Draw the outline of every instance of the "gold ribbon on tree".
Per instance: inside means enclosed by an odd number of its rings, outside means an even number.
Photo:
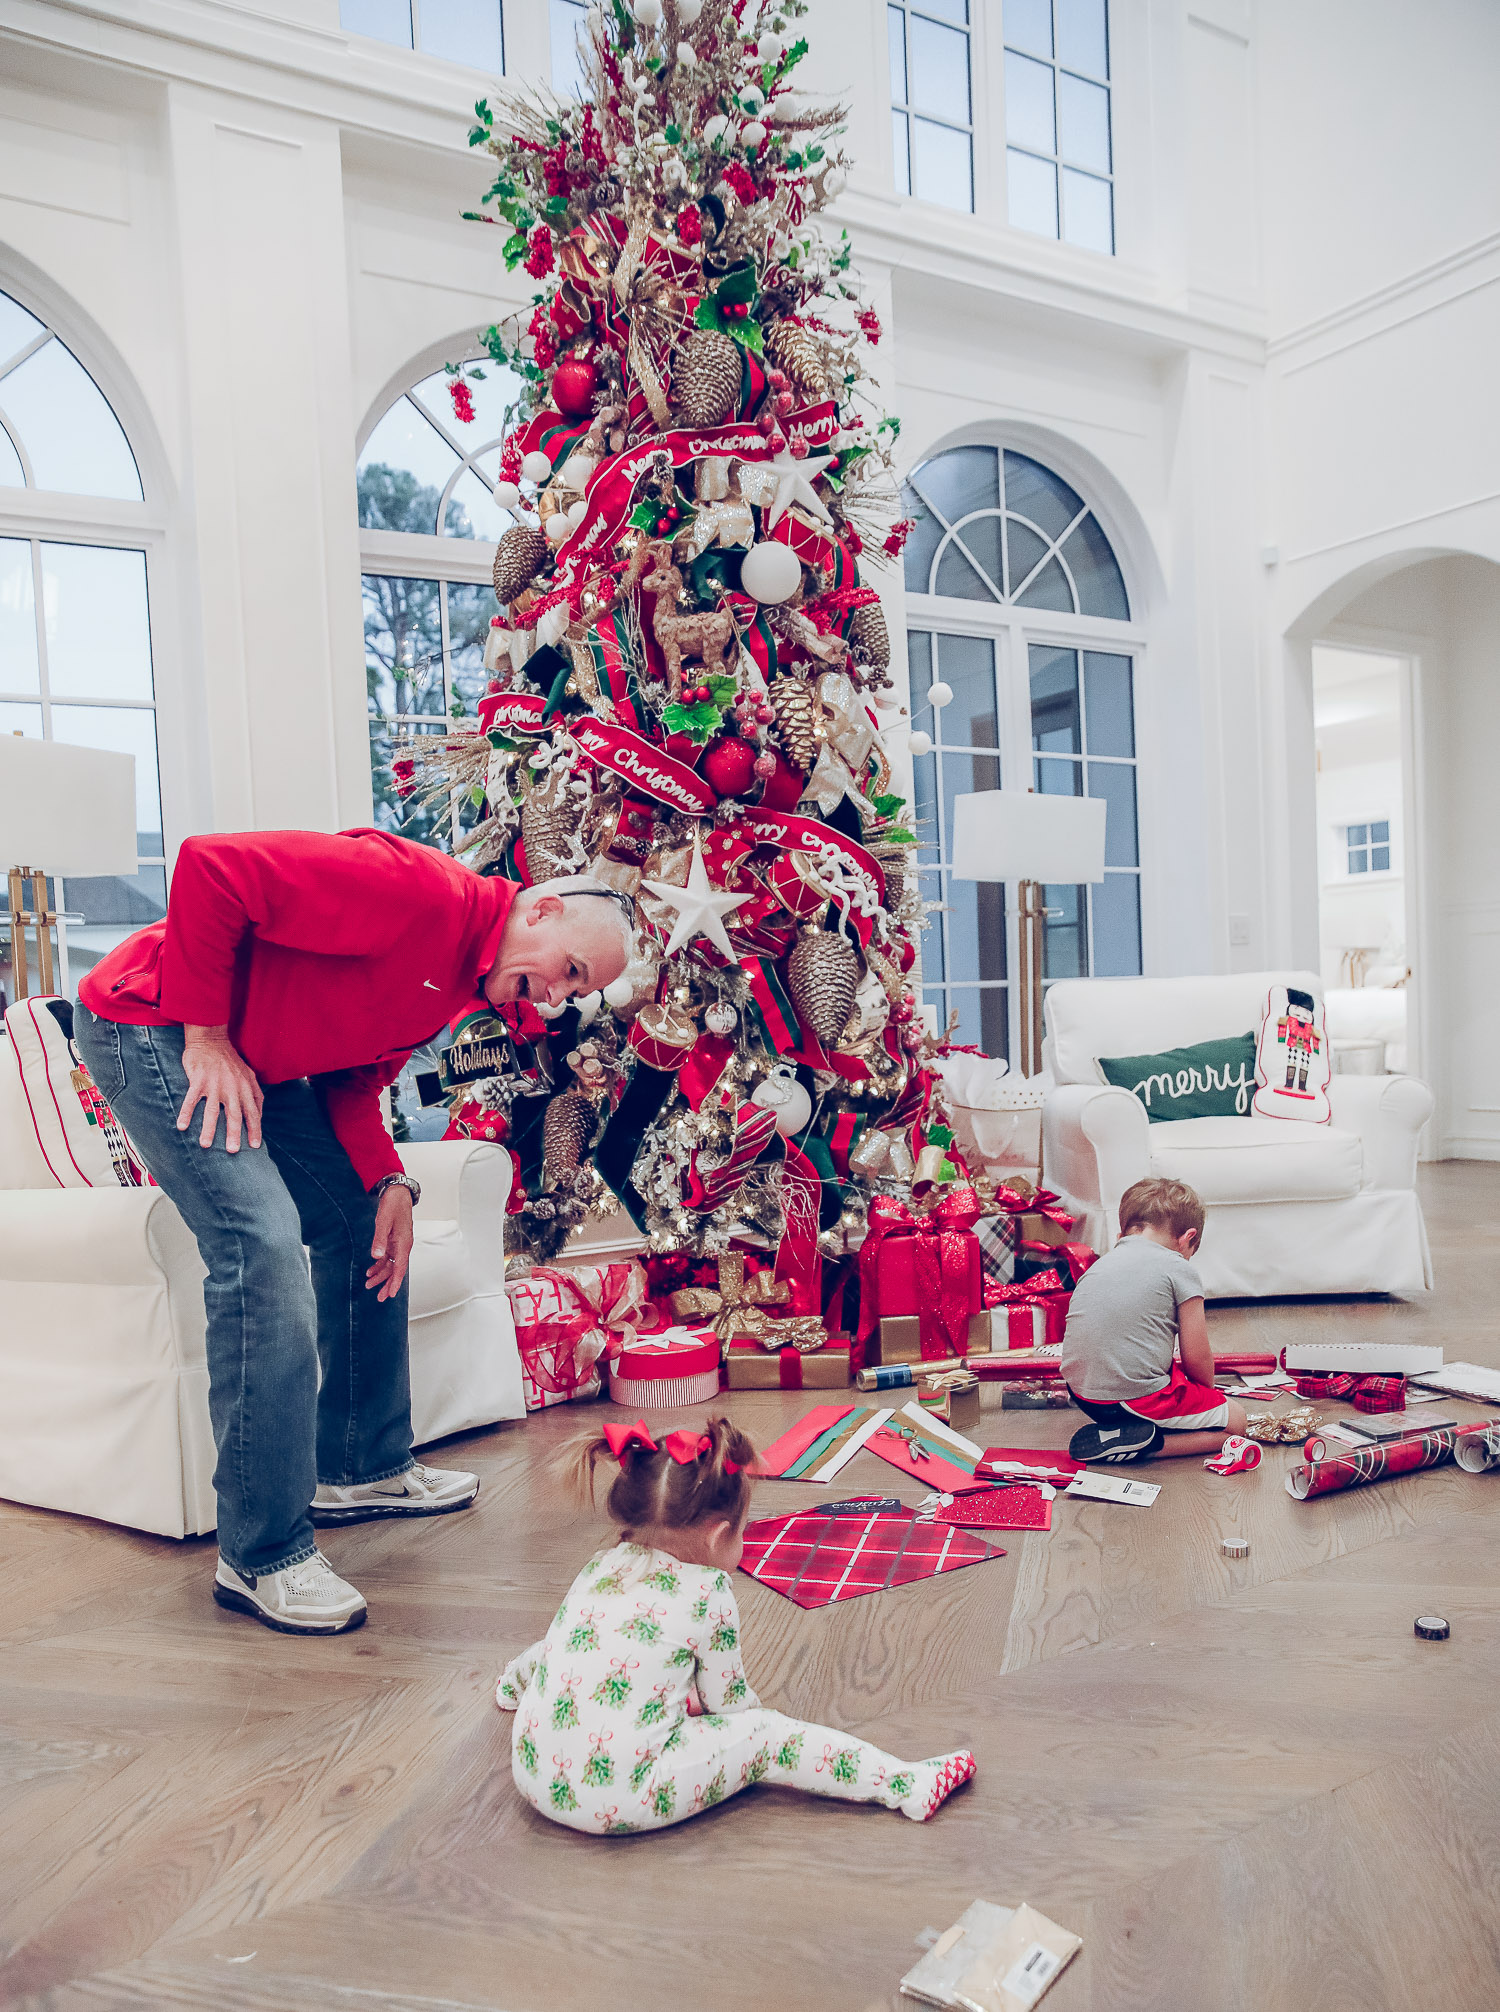
[[[611,285],[616,300],[629,322],[628,361],[658,426],[664,429],[670,424],[670,405],[647,344],[652,333],[669,342],[682,318],[683,296],[677,288],[648,262],[647,250],[650,233],[644,219],[638,217],[631,227],[614,268]]]
[[[692,1287],[679,1289],[668,1296],[673,1313],[680,1321],[711,1322],[725,1352],[735,1338],[752,1339],[771,1353],[789,1345],[804,1354],[824,1346],[829,1336],[817,1315],[772,1319],[763,1309],[786,1302],[791,1288],[766,1270],[746,1279],[744,1257],[736,1252],[719,1255],[719,1289]]]

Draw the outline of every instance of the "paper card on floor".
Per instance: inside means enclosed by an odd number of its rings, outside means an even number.
[[[934,1520],[961,1528],[982,1528],[1051,1531],[1051,1498],[1054,1492],[1050,1487],[1023,1483],[982,1491],[940,1503],[934,1513]]]
[[[1443,1394],[1467,1398],[1480,1403],[1500,1403],[1500,1371],[1465,1362],[1443,1364],[1430,1370],[1408,1372],[1408,1381],[1420,1383]]]
[[[829,1428],[783,1468],[780,1478],[818,1482],[830,1481],[891,1415],[890,1409],[874,1410],[868,1407],[841,1408],[841,1414]]]
[[[900,1982],[901,1995],[950,2010],[956,2005],[953,1989],[972,1961],[977,1942],[994,1937],[1009,1924],[1015,1909],[976,1899],[953,1926],[945,1931]]]
[[[1081,1497],[1149,1507],[1161,1492],[1160,1484],[1147,1483],[1121,1477],[1102,1475],[1088,1472],[1076,1477],[1065,1493],[1070,1498]]]
[[[1371,1443],[1365,1435],[1354,1431],[1342,1423],[1335,1422],[1318,1427],[1319,1435],[1326,1438],[1332,1438],[1342,1443],[1354,1446],[1363,1446]]]
[[[935,1489],[949,1493],[967,1492],[979,1485],[966,1467],[950,1460],[942,1443],[911,1426],[904,1419],[899,1421],[899,1429],[881,1429],[868,1438],[866,1449],[900,1471],[925,1482]]]
[[[941,1421],[934,1418],[917,1402],[909,1402],[902,1408],[904,1414],[928,1435],[940,1440],[956,1453],[964,1457],[964,1461],[970,1467],[982,1457],[983,1449]]]

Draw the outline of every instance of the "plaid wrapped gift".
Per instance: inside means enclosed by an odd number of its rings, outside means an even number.
[[[1404,1411],[1406,1404],[1406,1378],[1400,1375],[1368,1375],[1359,1379],[1351,1400],[1353,1407],[1362,1414],[1377,1414]]]
[[[1013,1276],[1021,1238],[1018,1218],[1014,1213],[982,1217],[976,1225],[974,1233],[979,1241],[982,1268],[986,1279],[1001,1285],[1009,1284]]]

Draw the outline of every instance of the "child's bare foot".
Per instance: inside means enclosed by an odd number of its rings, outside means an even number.
[[[917,1821],[928,1820],[951,1794],[970,1780],[976,1772],[977,1762],[971,1750],[967,1749],[913,1764],[901,1772],[915,1777],[912,1788],[895,1804],[905,1816]],[[894,1777],[892,1787],[901,1778]]]

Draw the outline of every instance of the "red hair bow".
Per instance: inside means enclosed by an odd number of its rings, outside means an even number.
[[[649,1453],[666,1452],[677,1464],[686,1465],[711,1451],[713,1442],[709,1434],[680,1429],[667,1434],[659,1445],[652,1438],[642,1419],[627,1427],[606,1423],[602,1430],[611,1451],[623,1466],[633,1445]],[[739,1464],[725,1460],[726,1473],[734,1474],[740,1471]]]

